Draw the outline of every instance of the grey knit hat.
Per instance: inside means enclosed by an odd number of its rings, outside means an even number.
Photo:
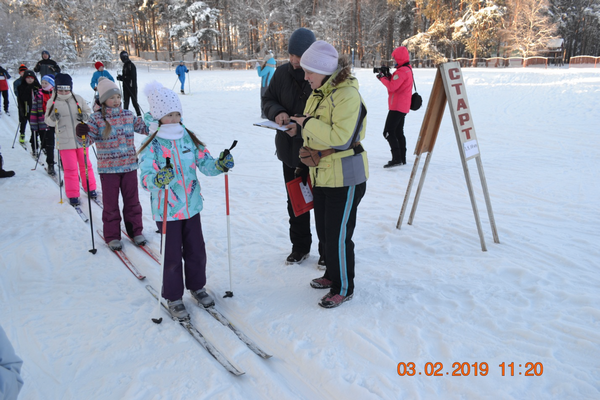
[[[301,57],[306,50],[310,47],[310,45],[316,41],[316,38],[314,34],[311,30],[304,28],[299,28],[293,32],[289,40],[288,47],[288,53]]]
[[[332,45],[324,41],[316,41],[306,51],[301,58],[300,65],[305,69],[324,75],[331,75],[338,69],[338,53]]]

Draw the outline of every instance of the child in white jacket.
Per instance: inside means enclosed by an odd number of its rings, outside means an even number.
[[[77,124],[87,121],[91,113],[91,109],[82,97],[71,92],[73,84],[71,76],[67,74],[58,74],[55,79],[56,86],[52,97],[48,100],[45,117],[46,124],[55,128],[56,136],[56,147],[58,148],[64,172],[64,178],[65,192],[72,206],[79,206],[80,187],[79,183],[80,179],[84,188],[92,198],[97,197],[96,188],[96,183],[91,162],[89,160],[89,153],[84,161],[82,146],[78,143],[75,132]],[[89,189],[86,185],[86,177],[85,166],[87,162],[88,178],[89,176]]]

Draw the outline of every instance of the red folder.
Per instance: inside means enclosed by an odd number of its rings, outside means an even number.
[[[286,184],[288,193],[290,198],[295,216],[297,217],[312,209],[314,205],[312,193],[312,186],[309,177],[306,184],[301,183],[303,178],[299,177]]]

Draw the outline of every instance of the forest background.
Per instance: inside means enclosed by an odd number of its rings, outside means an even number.
[[[317,38],[331,42],[341,54],[352,55],[355,66],[388,59],[393,49],[402,43],[410,48],[412,59],[429,60],[435,64],[460,57],[472,58],[544,55],[550,41],[555,38],[563,38],[562,56],[566,63],[574,55],[600,56],[600,0],[319,0],[213,0],[201,1],[179,0],[0,0],[0,63],[11,67],[27,60],[39,60],[41,50],[48,50],[62,66],[84,60],[110,62],[124,49],[132,55],[157,60],[208,60],[262,59],[269,50],[279,59],[287,58],[287,42],[292,31],[300,27],[306,27],[314,31]]]

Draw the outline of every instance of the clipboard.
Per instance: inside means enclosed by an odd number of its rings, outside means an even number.
[[[311,181],[309,176],[306,184],[301,183],[303,178],[299,177],[286,183],[286,185],[295,216],[297,217],[311,210],[314,206]]]
[[[265,120],[265,121],[258,122],[253,124],[255,126],[272,129],[276,130],[285,131],[291,129],[286,126],[281,126],[274,122],[269,120]]]

